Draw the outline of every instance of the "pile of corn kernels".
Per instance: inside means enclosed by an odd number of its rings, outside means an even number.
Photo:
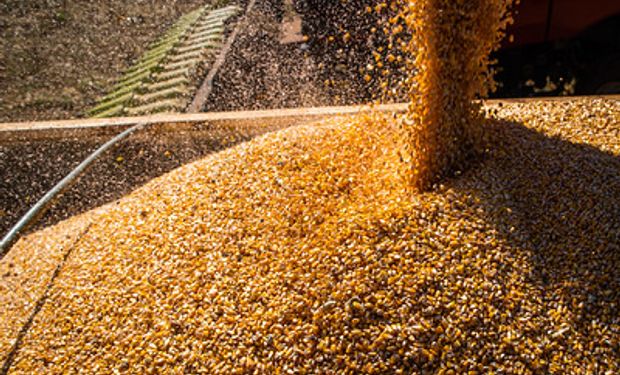
[[[378,116],[337,119],[276,132],[226,150],[162,176],[116,203],[79,219],[92,225],[87,228],[62,223],[50,231],[71,236],[71,253],[48,291],[48,298],[21,341],[9,373],[212,373],[217,374],[352,373],[619,373],[620,362],[620,101],[588,99],[560,101],[494,104],[485,107],[485,152],[467,169],[425,193],[411,194],[399,170],[398,119]],[[21,253],[60,251],[35,235],[22,240],[11,252],[12,268],[36,274]],[[2,326],[16,333],[23,321],[2,310]],[[37,285],[14,283],[12,289],[45,288]],[[8,272],[0,280],[4,285],[16,277]],[[19,290],[20,294],[41,295],[40,290]],[[5,271],[8,255],[0,264]]]

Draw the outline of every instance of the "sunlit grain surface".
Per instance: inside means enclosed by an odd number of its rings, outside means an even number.
[[[614,100],[594,100],[496,105],[485,110],[498,118],[485,121],[487,151],[466,171],[447,180],[430,193],[411,195],[399,174],[396,120],[376,117],[332,121],[282,130],[226,150],[166,174],[98,213],[78,219],[93,224],[76,244],[19,350],[11,373],[67,372],[76,368],[85,372],[186,373],[406,373],[438,370],[520,373],[615,373],[619,372],[620,319],[618,313],[620,293],[620,104]],[[33,235],[12,250],[13,267],[36,274],[24,254],[54,244],[61,232],[75,233],[62,222],[46,242]],[[19,294],[38,295],[42,284],[18,284],[10,272],[0,278]],[[15,305],[0,304],[3,328],[22,323],[5,310]],[[8,269],[9,256],[0,263],[2,270]]]

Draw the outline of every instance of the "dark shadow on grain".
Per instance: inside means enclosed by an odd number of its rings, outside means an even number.
[[[590,322],[597,319],[604,327],[618,324],[620,304],[620,269],[613,267],[620,264],[620,158],[590,145],[572,143],[559,138],[547,136],[517,123],[490,120],[487,124],[490,140],[489,153],[479,165],[467,172],[463,177],[451,180],[448,184],[455,189],[480,198],[485,214],[509,246],[527,252],[534,272],[526,277],[541,290],[546,304],[558,296],[574,315],[573,328],[580,327],[580,333],[588,338]]]

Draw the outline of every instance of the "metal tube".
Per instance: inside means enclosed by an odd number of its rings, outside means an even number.
[[[10,249],[17,241],[22,233],[26,230],[52,206],[58,197],[72,185],[80,175],[84,173],[91,164],[107,150],[136,131],[144,127],[145,123],[139,123],[125,130],[101,146],[84,160],[74,169],[51,189],[18,221],[4,237],[0,243],[0,260],[3,259]]]

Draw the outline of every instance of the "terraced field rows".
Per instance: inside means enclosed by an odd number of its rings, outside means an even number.
[[[97,105],[86,114],[90,117],[109,117],[127,115],[135,116],[163,112],[182,112],[187,106],[197,86],[198,80],[221,46],[225,30],[225,22],[238,13],[239,7],[229,6],[210,11],[210,6],[204,6],[182,17],[159,41],[155,42],[136,64],[126,71],[122,78],[112,89],[111,93],[102,98]]]

